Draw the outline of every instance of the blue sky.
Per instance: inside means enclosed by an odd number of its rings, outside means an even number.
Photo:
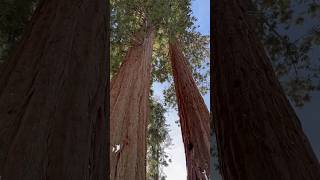
[[[192,3],[192,8],[193,14],[197,19],[196,25],[199,25],[198,31],[204,35],[210,35],[210,0],[193,0]]]
[[[318,92],[314,92],[310,95],[312,96],[311,101],[307,103],[301,108],[295,108],[297,114],[300,120],[305,133],[307,136],[312,146],[314,151],[316,154],[318,158],[319,161],[320,159],[320,145],[319,141],[320,133],[320,93]]]
[[[301,108],[294,107],[295,110],[301,122],[303,129],[309,140],[312,146],[314,151],[320,161],[320,145],[319,141],[320,133],[320,104],[320,92],[311,92],[311,101],[307,103]],[[308,34],[308,30],[318,24],[318,19],[314,18],[305,18],[303,26],[297,25],[292,27],[287,30],[284,29],[284,26],[280,26],[277,30],[281,35],[288,35],[288,36],[292,42],[299,38],[304,36],[304,35]],[[317,60],[320,56],[320,47],[318,46],[312,48],[309,54],[313,63],[314,64],[318,64]],[[294,9],[295,13],[294,17],[301,12],[307,9],[307,6],[302,4],[303,5],[296,5]]]

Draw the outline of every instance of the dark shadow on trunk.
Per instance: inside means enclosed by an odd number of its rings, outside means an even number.
[[[248,1],[226,0],[215,1],[213,12],[214,22],[214,62],[213,91],[215,94],[213,103],[214,113],[217,117],[216,126],[216,130],[220,161],[220,166],[223,177],[228,180],[255,180],[259,179],[264,180],[278,179],[285,180],[320,180],[320,168],[319,163],[304,133],[298,118],[286,97],[276,77],[270,62],[261,43],[254,32],[253,18],[247,17]]]
[[[77,1],[73,0],[65,1],[60,0],[54,1],[43,0],[33,17],[30,25],[14,54],[8,62],[1,76],[0,83],[0,175],[3,180],[33,180],[48,179],[77,180],[82,179],[103,180],[107,178],[108,173],[107,169],[108,153],[107,143],[106,98],[105,100],[107,77],[107,42],[106,1],[89,0]]]

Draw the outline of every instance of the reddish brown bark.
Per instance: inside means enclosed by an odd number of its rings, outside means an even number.
[[[33,17],[29,28],[15,53],[9,61],[0,79],[0,175],[2,180],[38,180],[47,179],[76,180],[83,179],[106,180],[108,172],[107,167],[108,155],[107,142],[107,126],[105,116],[105,97],[107,77],[107,66],[106,45],[107,41],[106,22],[106,1],[90,0],[57,0],[53,1],[43,0]]]
[[[148,99],[150,90],[151,76],[151,62],[153,39],[153,29],[149,29],[148,33],[139,36],[135,43],[130,47],[118,72],[111,82],[110,96],[111,100],[110,122],[111,132],[110,136],[111,140],[110,144],[114,147],[120,145],[120,151],[110,153],[111,163],[110,172],[110,179],[115,180],[133,179],[142,180],[146,179],[146,132],[148,117]]]
[[[177,43],[171,41],[169,45],[170,51],[170,57],[172,65],[175,87],[176,94],[178,105],[179,115],[185,152],[187,167],[187,180],[206,180],[206,175],[209,179],[210,172],[209,168],[210,164],[210,134],[209,113],[202,97],[193,78],[189,65],[186,59],[179,48]]]
[[[216,7],[213,11],[215,19],[214,27],[214,73],[213,80],[215,96],[213,102],[217,119],[216,124],[216,130],[222,176],[227,180],[269,180],[273,179],[282,180],[320,180],[320,168],[319,163],[304,133],[298,118],[286,97],[276,77],[269,59],[266,54],[262,45],[255,34],[253,21],[248,17],[246,1],[228,0],[219,0],[212,6]]]

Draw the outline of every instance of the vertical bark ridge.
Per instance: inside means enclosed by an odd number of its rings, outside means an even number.
[[[170,57],[172,65],[176,93],[178,105],[179,115],[183,139],[186,157],[188,180],[206,180],[206,175],[209,179],[210,173],[210,139],[210,126],[209,113],[202,97],[192,76],[192,72],[189,65],[182,52],[179,48],[176,42],[171,41],[169,45],[170,51]]]
[[[107,126],[105,116],[102,109],[105,109],[105,96],[107,76],[107,63],[106,50],[107,37],[105,29],[106,1],[76,0],[67,1],[59,0],[55,1],[43,0],[32,19],[29,27],[15,53],[7,63],[7,67],[3,72],[0,82],[0,175],[3,180],[12,180],[63,179],[69,180],[88,179],[107,179],[106,167],[108,150],[106,146],[107,140]]]
[[[135,42],[133,42],[126,55],[123,63],[120,67],[119,72],[114,77],[111,82],[110,96],[111,100],[110,125],[111,129],[110,140],[111,147],[115,148],[116,145],[120,145],[120,150],[117,152],[110,152],[111,169],[110,178],[114,180],[132,179],[143,180],[146,178],[146,130],[148,118],[148,100],[151,82],[151,61],[154,30],[151,28],[144,33],[137,35]]]
[[[217,0],[215,4],[214,17],[215,17],[214,30],[214,73],[213,80],[215,85],[213,91],[217,94],[214,98],[214,113],[217,117],[216,126],[216,130],[221,169],[224,179],[233,180],[255,180],[259,179],[264,180],[276,179],[283,180],[316,180],[320,179],[320,167],[317,159],[296,115],[294,110],[287,99],[274,72],[270,61],[262,45],[255,34],[253,18],[250,18],[247,13],[249,1],[227,0]]]

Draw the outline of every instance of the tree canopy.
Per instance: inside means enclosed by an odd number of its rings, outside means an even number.
[[[320,58],[319,54],[314,53],[319,50],[320,40],[320,25],[318,21],[320,14],[320,3],[316,1],[294,0],[278,0],[274,1],[266,0],[255,0],[254,2],[256,6],[249,12],[257,18],[259,34],[272,61],[276,73],[287,95],[296,106],[302,106],[310,100],[310,92],[317,90],[320,90],[320,82],[319,78],[320,68],[319,62]]]
[[[131,41],[135,38],[134,34],[139,31],[143,31],[147,24],[151,24],[155,29],[155,40],[153,50],[152,67],[152,81],[162,83],[166,82],[171,85],[164,91],[165,101],[167,106],[176,107],[175,95],[172,76],[171,68],[168,57],[168,41],[172,38],[178,38],[184,53],[187,57],[192,67],[193,73],[197,83],[200,88],[202,93],[208,92],[208,76],[209,72],[206,68],[209,64],[208,56],[209,58],[209,37],[201,35],[196,29],[195,23],[196,19],[192,14],[190,0],[163,1],[151,0],[112,0],[111,3],[111,72],[112,76],[117,70],[121,64],[124,55],[129,46]]]

